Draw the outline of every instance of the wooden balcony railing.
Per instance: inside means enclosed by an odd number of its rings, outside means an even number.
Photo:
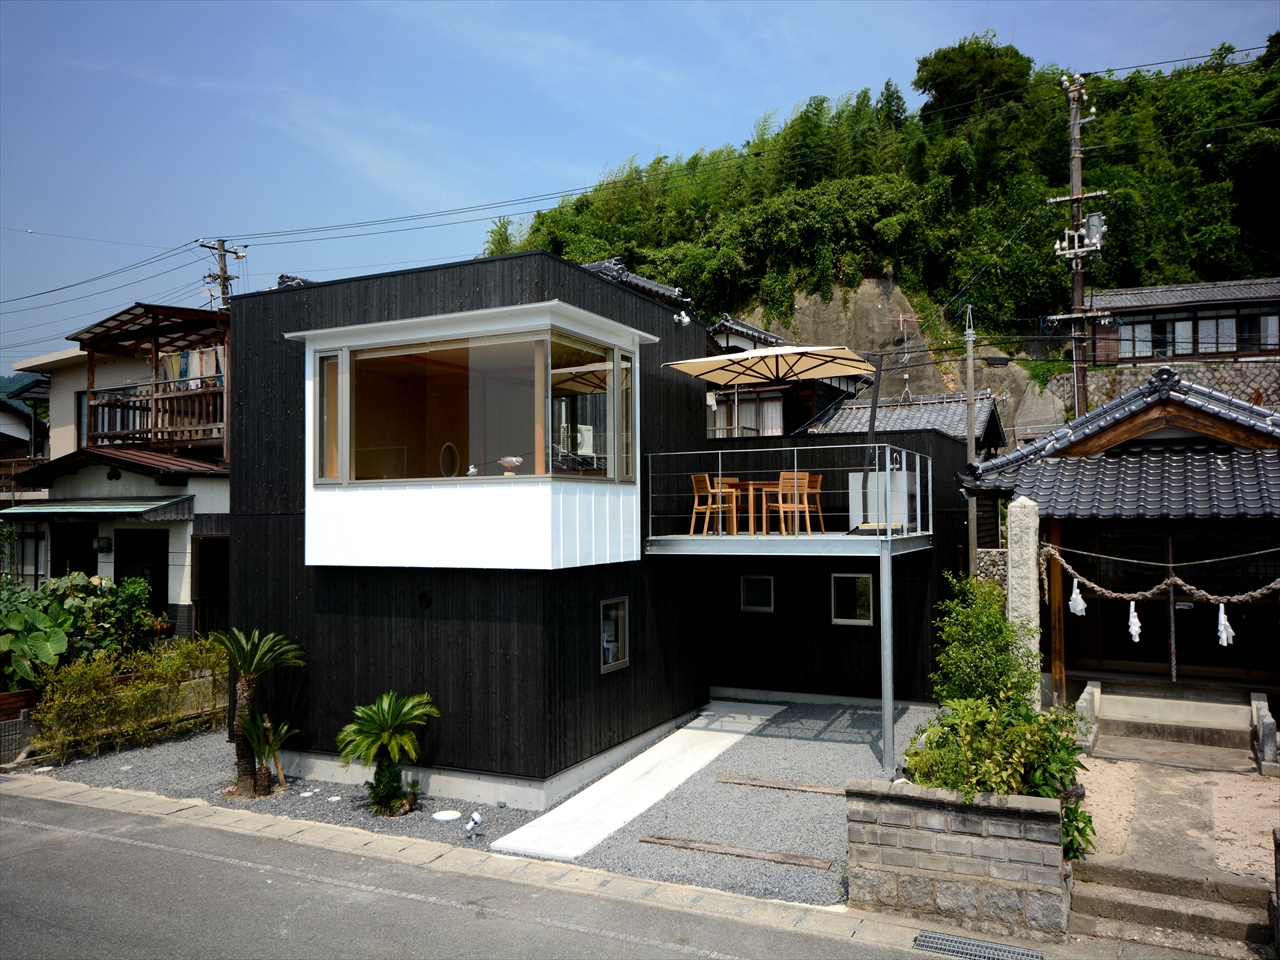
[[[90,445],[99,446],[121,445],[159,447],[171,446],[220,445],[225,438],[225,386],[222,377],[201,379],[198,387],[190,388],[188,380],[94,390],[90,394],[88,406],[88,437]]]

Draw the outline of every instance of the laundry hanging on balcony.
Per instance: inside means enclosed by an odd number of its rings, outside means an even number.
[[[1235,632],[1229,623],[1228,619],[1225,612],[1225,604],[1219,604],[1218,619],[1218,639],[1219,645],[1224,646],[1233,645]]]
[[[1085,616],[1087,606],[1080,592],[1078,580],[1073,579],[1073,587],[1071,596],[1069,602],[1069,608],[1072,613],[1078,616]]]
[[[1141,624],[1136,611],[1136,605],[1135,601],[1130,601],[1129,607],[1128,630],[1132,638],[1133,642],[1137,643],[1140,639],[1141,629]]]

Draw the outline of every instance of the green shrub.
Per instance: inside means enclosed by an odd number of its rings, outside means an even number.
[[[150,584],[142,578],[127,578],[117,583],[107,577],[89,577],[74,571],[66,576],[47,579],[36,589],[10,578],[0,582],[0,629],[20,640],[25,633],[40,630],[40,615],[56,621],[66,640],[65,646],[48,657],[37,655],[37,660],[51,666],[57,657],[79,659],[100,651],[123,653],[148,647],[169,629],[167,616],[154,614],[149,608]],[[17,650],[0,639],[0,655],[3,659],[7,685],[10,690],[38,686],[42,673],[30,668],[30,650]]]
[[[937,671],[930,675],[936,699],[940,701],[986,698],[993,701],[1006,692],[1011,696],[1029,700],[1038,692],[1041,680],[1040,656],[1034,645],[1034,633],[1027,625],[1010,623],[1005,617],[1005,597],[1003,589],[994,582],[972,578],[960,578],[945,573],[955,597],[938,603],[943,615],[937,622],[942,643],[939,649]]]
[[[922,786],[959,790],[968,802],[978,793],[1029,795],[1058,798],[1062,806],[1062,842],[1065,859],[1076,859],[1092,847],[1093,824],[1073,790],[1077,772],[1084,769],[1076,745],[1076,719],[1073,707],[1056,707],[1044,713],[1036,710],[1031,700],[1040,683],[1039,654],[1028,645],[1029,629],[1004,620],[1004,590],[990,582],[947,576],[956,596],[939,604],[944,615],[938,622],[942,639],[937,671],[930,676],[943,709],[919,730],[905,757],[913,779]]]
[[[62,763],[79,751],[94,756],[105,742],[118,749],[129,743],[151,743],[181,731],[219,726],[226,700],[227,668],[225,653],[209,639],[175,640],[123,655],[105,649],[62,665],[40,666],[37,672],[43,695],[39,706],[32,712],[32,721],[40,728],[36,749],[54,754]]]

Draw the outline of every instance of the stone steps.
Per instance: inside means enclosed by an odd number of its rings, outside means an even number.
[[[1089,935],[1097,933],[1097,919],[1113,920],[1259,944],[1272,942],[1271,926],[1266,908],[1243,904],[1215,902],[1170,894],[1132,889],[1094,882],[1076,882],[1072,892],[1072,908],[1068,928],[1071,932]]]
[[[1257,773],[1257,763],[1251,750],[1224,748],[1141,738],[1109,736],[1098,736],[1090,755],[1101,759],[1131,761],[1199,771],[1213,771],[1249,774]]]
[[[1076,891],[1089,887],[1095,884],[1120,887],[1155,894],[1260,908],[1265,912],[1271,891],[1265,880],[1223,872],[1191,869],[1152,871],[1133,865],[1123,857],[1091,854],[1087,860],[1074,863],[1074,875],[1077,880]]]
[[[1097,719],[1099,736],[1116,736],[1247,750],[1252,746],[1252,728],[1249,724],[1227,725],[1214,721],[1178,720],[1119,714],[1100,714]]]

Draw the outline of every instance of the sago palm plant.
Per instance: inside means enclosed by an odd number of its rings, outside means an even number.
[[[233,628],[228,632],[216,631],[209,637],[227,650],[229,666],[237,672],[236,692],[237,712],[234,733],[239,793],[255,796],[255,768],[253,747],[245,734],[243,719],[252,708],[258,681],[263,674],[279,666],[305,666],[301,646],[281,635],[274,633],[261,634],[256,628],[248,637],[239,629]]]
[[[273,729],[268,724],[266,718],[255,709],[248,713],[239,715],[238,719],[251,746],[257,763],[254,779],[255,794],[268,795],[271,791],[271,763],[287,738],[299,732],[289,726],[287,721],[281,723]]]
[[[428,718],[441,716],[428,693],[399,697],[392,691],[379,697],[373,704],[356,707],[355,712],[356,720],[342,728],[337,737],[340,757],[346,765],[358,760],[367,766],[376,764],[374,780],[366,783],[372,808],[376,814],[386,816],[408,811],[407,796],[402,782],[401,756],[415,761],[418,756],[417,728],[423,726]]]

